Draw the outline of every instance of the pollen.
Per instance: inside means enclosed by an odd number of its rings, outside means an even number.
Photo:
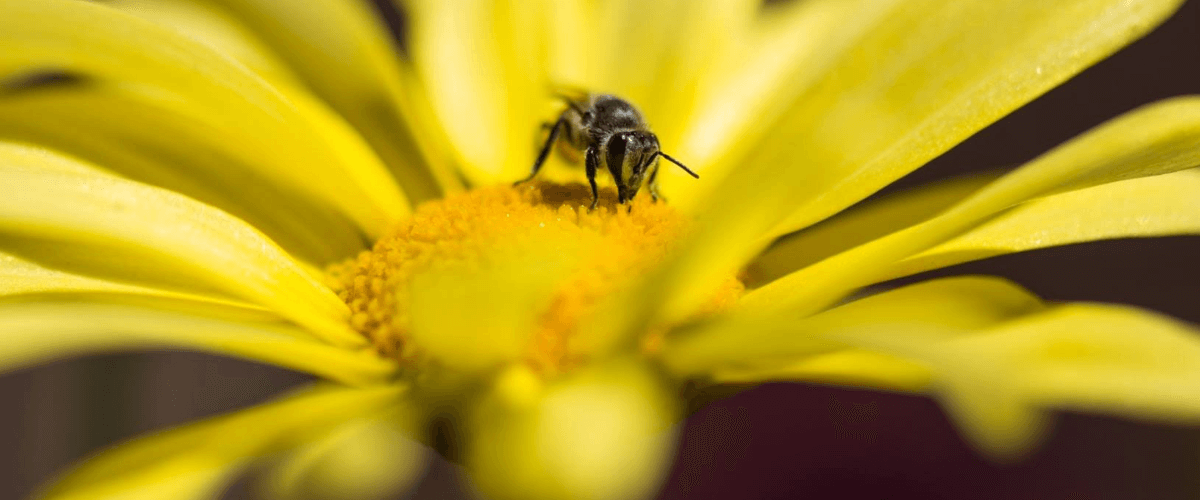
[[[670,254],[676,242],[687,230],[687,219],[664,202],[655,203],[643,194],[627,205],[617,205],[615,192],[602,192],[598,209],[589,210],[591,191],[586,185],[533,182],[514,187],[500,186],[481,188],[424,204],[377,241],[372,249],[327,269],[328,284],[351,309],[350,325],[371,341],[382,354],[408,364],[423,361],[423,347],[413,340],[413,304],[410,293],[416,278],[426,271],[450,264],[461,264],[475,270],[494,260],[496,254],[534,246],[547,253],[571,255],[569,266],[553,273],[552,289],[545,298],[532,305],[534,320],[522,360],[541,372],[560,372],[585,360],[571,348],[574,337],[602,299],[633,290],[633,285]],[[717,290],[704,313],[729,306],[744,291],[741,282],[733,275]],[[645,349],[654,349],[656,332],[646,332]],[[538,272],[534,262],[528,272]]]

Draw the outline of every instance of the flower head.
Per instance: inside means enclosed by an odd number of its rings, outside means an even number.
[[[757,1],[408,1],[407,53],[397,54],[380,19],[364,3],[320,0],[288,5],[267,0],[0,1],[0,178],[15,194],[0,200],[0,288],[0,367],[14,367],[79,352],[161,346],[218,352],[307,372],[328,380],[257,407],[134,441],[87,461],[47,490],[49,497],[204,497],[255,461],[277,457],[263,484],[280,497],[307,490],[362,498],[402,487],[421,463],[414,457],[438,428],[441,450],[464,462],[480,492],[496,498],[639,498],[652,494],[670,457],[683,385],[804,380],[925,392],[937,397],[974,445],[993,458],[1013,457],[1037,442],[1050,407],[1067,406],[1153,418],[1195,420],[1200,343],[1192,326],[1130,307],[1093,304],[1050,305],[1008,281],[985,277],[944,278],[893,290],[867,288],[893,278],[992,255],[1108,238],[1196,233],[1200,156],[1200,101],[1186,97],[1154,104],[1115,119],[1001,176],[968,179],[862,203],[863,199],[1147,31],[1179,7],[1174,0],[1085,0],[1048,10],[1040,1],[809,0],[764,6]],[[582,88],[620,95],[640,107],[663,145],[702,176],[664,169],[661,181],[670,203],[654,202],[645,191],[624,205],[606,188],[596,210],[573,157],[559,154],[538,181],[514,186],[535,160],[539,123],[562,111],[554,88]]]

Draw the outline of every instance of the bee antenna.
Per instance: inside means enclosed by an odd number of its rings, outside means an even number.
[[[677,160],[666,154],[661,151],[657,151],[655,154],[663,157],[670,161],[678,166],[693,177],[699,180],[699,175],[694,172],[684,165]]]

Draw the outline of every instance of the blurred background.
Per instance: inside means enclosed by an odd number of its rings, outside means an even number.
[[[701,407],[685,422],[678,458],[660,498],[822,498],[1133,499],[1200,498],[1200,427],[1166,426],[1093,415],[1062,413],[1045,444],[1022,462],[1003,466],[990,463],[970,451],[932,400],[917,396],[799,384],[768,384]],[[149,431],[255,404],[307,378],[282,370],[214,356],[186,353],[158,352],[99,356],[51,363],[0,376],[0,500],[23,498],[56,471],[106,445]],[[1193,0],[1157,31],[991,127],[891,187],[891,191],[973,171],[1020,163],[1107,119],[1151,101],[1183,94],[1200,94],[1200,1]],[[1108,242],[1051,249],[984,260],[910,278],[906,282],[947,275],[990,274],[1010,278],[1048,299],[1131,303],[1200,324],[1200,236]],[[437,460],[410,498],[454,498],[463,494],[454,466]],[[255,498],[243,484],[230,490],[228,498]]]

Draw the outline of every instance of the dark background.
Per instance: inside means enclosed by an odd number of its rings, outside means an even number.
[[[1155,499],[1200,498],[1200,427],[1163,426],[1094,415],[1062,414],[1046,443],[1023,462],[1001,467],[977,457],[965,445],[933,401],[923,397],[798,384],[768,384],[706,406],[687,419],[677,462],[661,498],[806,498]],[[307,378],[277,369],[208,355],[166,352],[97,356],[48,364],[0,376],[0,499],[21,498],[56,471],[104,445],[144,432],[257,403]],[[963,173],[1024,162],[1100,122],[1148,102],[1183,94],[1200,94],[1200,2],[1194,0],[1157,31],[986,130],[900,182],[896,189]],[[982,273],[1009,277],[1050,300],[1090,300],[1134,304],[1200,323],[1200,236],[1103,242],[1000,257],[929,273],[920,277]],[[453,467],[438,461],[418,488],[417,498],[446,498],[456,493]],[[238,487],[232,497],[246,497]]]

